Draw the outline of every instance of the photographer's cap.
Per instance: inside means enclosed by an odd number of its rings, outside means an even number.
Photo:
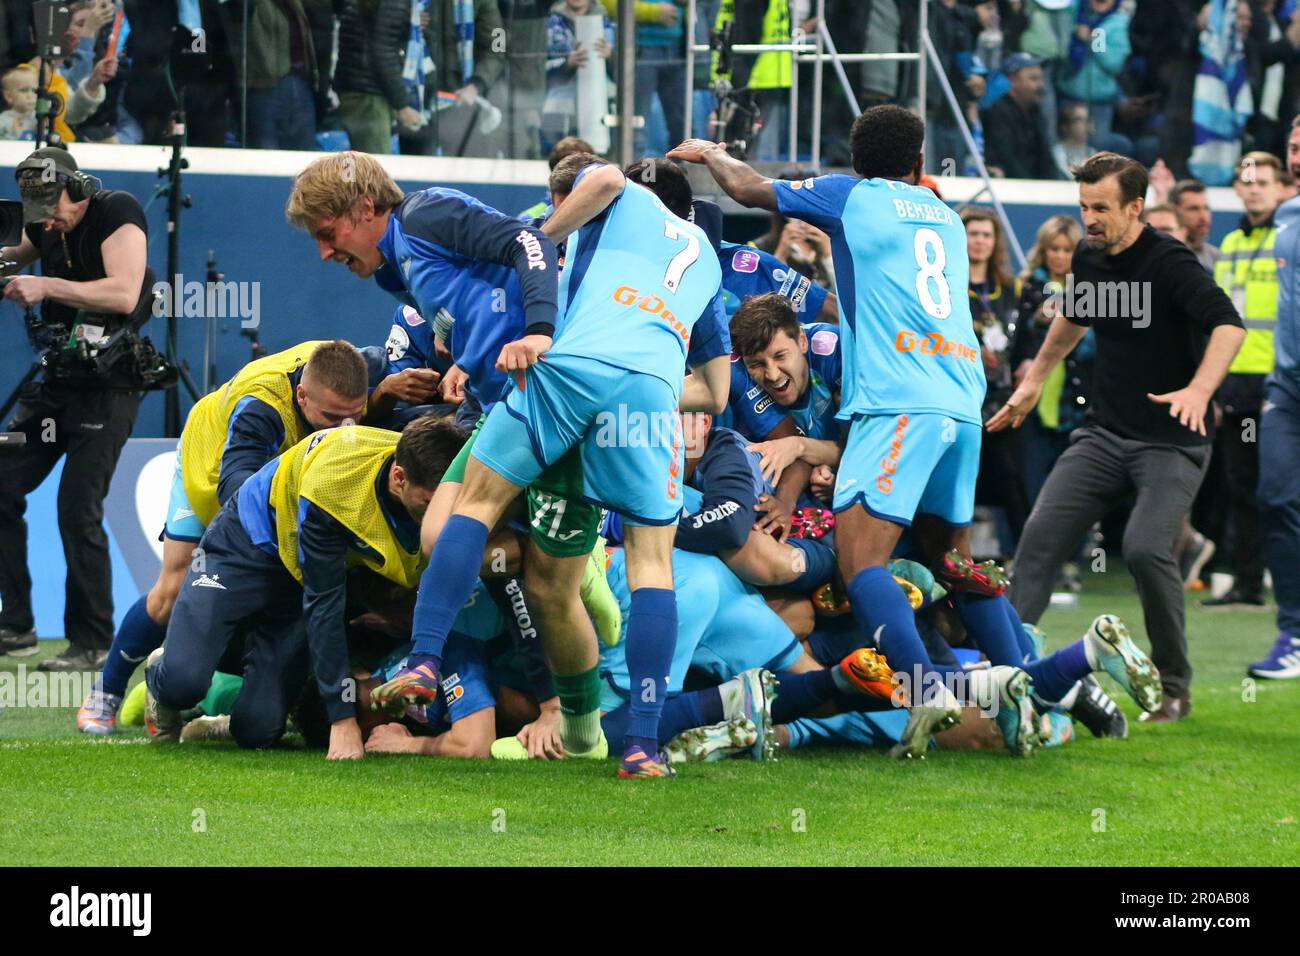
[[[76,161],[68,151],[60,147],[50,146],[35,151],[15,167],[15,177],[18,183],[23,206],[23,224],[42,221],[55,215],[59,198],[63,190],[68,176],[79,170]]]

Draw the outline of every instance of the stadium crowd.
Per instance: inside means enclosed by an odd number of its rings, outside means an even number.
[[[617,0],[337,0],[125,2],[120,16],[111,0],[75,0],[70,27],[41,78],[31,29],[31,0],[9,0],[0,19],[0,65],[5,103],[0,138],[32,138],[37,80],[61,96],[54,127],[62,142],[163,143],[183,92],[188,140],[194,145],[542,158],[565,135],[608,136],[600,120],[611,109],[615,88]],[[1110,149],[1218,187],[1229,185],[1242,152],[1285,153],[1287,118],[1300,109],[1300,11],[1292,0],[927,0],[928,27],[948,84],[993,176],[1068,180],[1070,167],[1098,149]],[[850,165],[843,135],[853,116],[832,72],[822,102],[813,102],[812,64],[800,63],[795,77],[787,53],[698,53],[693,64],[692,130],[685,130],[686,44],[725,35],[729,44],[788,42],[793,24],[812,36],[820,27],[812,0],[698,0],[692,26],[684,0],[635,5],[635,112],[646,120],[636,135],[635,153],[660,155],[688,135],[706,136],[720,78],[731,83],[741,115],[756,107],[761,121],[750,137],[751,156],[762,161],[786,158],[791,87],[801,116],[823,109],[821,156],[830,168]],[[823,25],[838,51],[884,53],[914,49],[919,6],[907,0],[825,0]],[[844,72],[860,106],[915,102],[918,72],[910,62],[848,62]],[[933,69],[926,89],[931,172],[970,173],[976,169]],[[798,154],[810,154],[809,124],[803,124]]]

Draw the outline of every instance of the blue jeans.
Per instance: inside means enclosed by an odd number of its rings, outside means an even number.
[[[684,122],[686,87],[685,61],[676,49],[664,47],[638,47],[636,55],[634,103],[634,112],[649,121],[652,94],[658,92],[667,128],[668,149],[676,146],[685,139]],[[635,158],[647,154],[647,126],[636,130],[634,146]]]
[[[1266,560],[1271,574],[1278,608],[1277,621],[1279,629],[1300,636],[1300,566],[1296,559],[1300,552],[1300,468],[1295,467],[1300,460],[1300,398],[1277,385],[1269,385],[1259,431],[1259,481],[1257,492],[1260,525],[1264,530]]]
[[[253,148],[309,150],[316,150],[315,131],[315,103],[312,91],[306,79],[300,74],[290,74],[268,89],[249,89],[247,96],[247,123],[249,146]]]

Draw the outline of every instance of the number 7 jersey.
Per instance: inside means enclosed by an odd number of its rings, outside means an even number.
[[[968,299],[969,270],[965,229],[960,217],[928,188],[893,180],[830,175],[801,181],[773,183],[780,213],[815,225],[830,235],[838,294],[843,362],[840,420],[862,415],[937,413],[978,425],[986,386],[978,341],[973,329]]]
[[[618,198],[602,213],[570,236],[559,286],[559,318],[553,347],[548,354],[582,356],[663,379],[679,395],[687,361],[693,366],[730,351],[730,339],[721,298],[721,266],[703,230],[672,214],[652,192],[629,180]]]

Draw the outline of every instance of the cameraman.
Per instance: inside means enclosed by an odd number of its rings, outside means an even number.
[[[0,249],[6,275],[40,260],[42,275],[16,275],[3,286],[3,297],[26,309],[40,306],[40,325],[57,330],[59,340],[44,357],[44,379],[25,386],[8,431],[25,433],[26,444],[0,451],[0,652],[33,649],[36,643],[27,562],[26,496],[42,482],[63,454],[67,456],[58,491],[58,522],[67,565],[65,631],[69,645],[62,655],[42,662],[39,669],[59,671],[92,670],[99,668],[113,637],[111,568],[103,519],[103,504],[120,452],[134,425],[142,393],[125,389],[112,375],[81,374],[75,382],[58,373],[80,357],[111,354],[112,348],[96,349],[109,336],[149,314],[151,277],[146,266],[146,220],[139,202],[127,192],[101,189],[97,180],[81,172],[67,150],[51,146],[34,152],[15,169],[23,204],[23,235],[19,245]]]

